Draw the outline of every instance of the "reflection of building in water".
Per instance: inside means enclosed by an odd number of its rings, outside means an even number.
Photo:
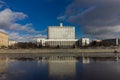
[[[78,60],[74,57],[72,56],[53,56],[49,57],[49,60],[47,61],[60,62],[66,62],[64,61],[71,62],[76,62]]]
[[[57,62],[51,61],[49,61],[49,74],[50,78],[52,78],[54,80],[55,79],[59,80],[63,80],[67,78],[67,79],[71,78],[69,79],[74,79],[76,74],[76,62],[70,62],[64,61],[66,62],[61,61],[63,62],[59,61]]]
[[[0,59],[0,74],[5,73],[8,67],[8,65],[6,59]]]

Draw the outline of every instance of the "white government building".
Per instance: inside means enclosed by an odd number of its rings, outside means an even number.
[[[70,39],[68,40],[72,39],[75,39],[75,27],[73,26],[63,26],[62,22],[61,24],[60,22],[60,26],[49,26],[48,29],[48,39],[67,39],[65,40]]]
[[[80,40],[76,39],[75,38],[75,27],[73,26],[63,26],[62,22],[61,24],[60,22],[60,26],[48,26],[48,32],[47,39],[43,38],[37,38],[35,39],[37,43],[37,46],[44,46],[57,47],[57,46],[62,47],[72,47],[77,45],[77,46],[82,44],[79,42],[78,41]],[[89,38],[83,38],[87,40],[84,41],[87,41],[83,44],[87,43],[88,45],[89,41],[88,43],[89,39],[88,41]]]

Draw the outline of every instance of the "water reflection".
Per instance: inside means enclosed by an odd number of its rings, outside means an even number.
[[[49,66],[48,64],[49,68],[48,66],[49,70],[49,77],[53,80],[71,80],[69,79],[74,80],[75,79],[76,73],[76,62],[72,60],[71,59],[71,63],[69,59],[69,61],[66,61],[62,60],[64,61],[58,60],[56,61],[49,61]]]
[[[7,79],[7,75],[6,72],[7,74],[8,64],[8,60],[6,59],[0,59],[0,80],[6,80]]]
[[[120,69],[119,65],[120,67],[120,62],[110,61],[99,61],[97,62],[93,62],[89,64],[84,64],[83,67],[82,71],[83,69],[82,77],[83,79],[81,80],[120,80],[119,73],[120,75]]]
[[[26,60],[28,61],[14,60],[15,61],[8,59],[0,59],[0,80],[120,80],[119,73],[120,75],[120,61],[93,61],[87,64],[83,64],[82,61],[78,61],[73,59],[60,59],[57,58],[53,60],[52,59],[48,60],[36,61],[37,60],[30,61]]]

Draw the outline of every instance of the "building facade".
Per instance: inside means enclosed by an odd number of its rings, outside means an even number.
[[[73,26],[63,26],[61,22],[60,25],[61,26],[49,26],[48,29],[48,39],[75,39],[75,27]]]
[[[58,46],[63,47],[71,47],[75,45],[76,45],[76,41],[77,41],[75,38],[75,27],[73,26],[63,26],[62,22],[61,24],[60,22],[60,26],[49,26],[48,29],[48,39],[46,41],[46,45],[49,46],[54,47]]]
[[[4,33],[5,32],[0,32],[0,48],[3,47],[8,47],[8,34]]]
[[[14,45],[18,43],[14,40],[9,40],[9,41],[8,45],[11,46],[16,46]]]
[[[77,43],[76,44],[77,40],[78,39],[67,39],[69,40],[65,39],[48,39],[47,41],[46,39],[46,44],[47,46],[56,47],[72,47],[76,45]]]
[[[43,38],[39,37],[41,38],[36,38],[37,47],[38,46],[47,46],[45,45],[47,40],[48,39]]]
[[[81,38],[80,40],[79,38],[78,44],[79,42],[79,46],[87,46],[91,43],[90,42],[89,38]]]

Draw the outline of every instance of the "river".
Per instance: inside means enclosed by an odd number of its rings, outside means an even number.
[[[70,60],[46,60],[41,61],[43,60],[11,60],[1,59],[0,62],[0,80],[120,80],[120,60],[116,61],[92,61],[89,63],[87,63],[85,64],[80,61]]]

